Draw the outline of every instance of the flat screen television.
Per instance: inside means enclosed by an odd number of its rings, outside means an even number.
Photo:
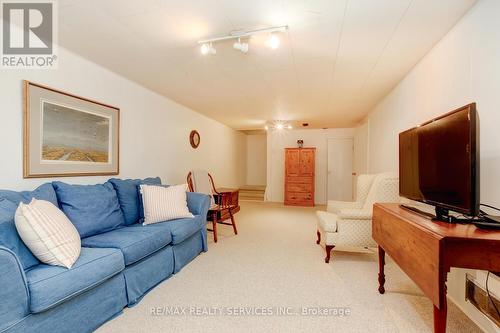
[[[400,195],[409,199],[426,203],[436,207],[436,219],[450,222],[449,210],[473,217],[479,215],[479,122],[475,103],[465,106],[413,128],[399,134],[399,159]]]

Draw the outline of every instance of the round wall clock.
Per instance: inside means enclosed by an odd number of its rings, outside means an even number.
[[[190,143],[191,145],[194,149],[198,148],[198,147],[200,143],[200,135],[197,130],[192,130],[190,134]]]

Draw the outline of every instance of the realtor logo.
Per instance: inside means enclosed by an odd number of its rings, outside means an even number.
[[[55,68],[57,57],[54,52],[55,40],[55,6],[52,1],[34,2],[17,1],[5,1],[1,3],[2,11],[2,68]]]

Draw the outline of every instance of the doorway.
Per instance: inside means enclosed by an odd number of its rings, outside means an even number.
[[[328,169],[328,183],[327,192],[328,200],[347,201],[353,201],[353,183],[354,177],[353,168],[354,146],[353,138],[346,138],[344,139],[328,139],[328,160],[327,165]]]

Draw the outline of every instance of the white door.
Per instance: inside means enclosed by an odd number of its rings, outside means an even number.
[[[349,201],[353,201],[353,147],[353,139],[349,138],[350,139],[329,139],[328,142],[328,200]]]

